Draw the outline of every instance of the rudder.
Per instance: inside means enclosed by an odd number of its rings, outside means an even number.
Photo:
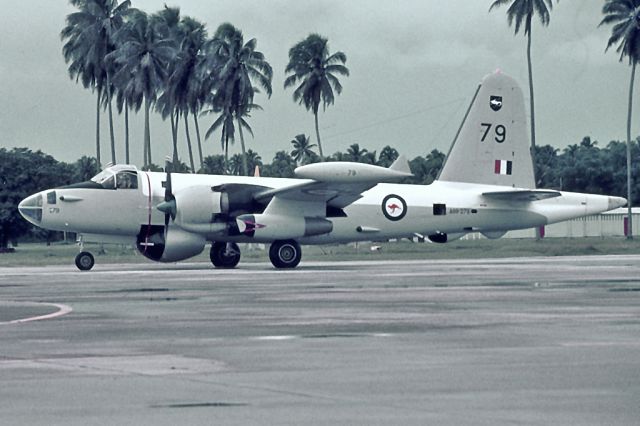
[[[533,165],[530,150],[523,92],[514,79],[498,71],[485,77],[479,87],[457,135],[448,154],[438,179],[443,181],[462,182],[506,186],[521,188],[535,188]]]

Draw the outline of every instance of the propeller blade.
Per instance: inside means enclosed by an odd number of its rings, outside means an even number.
[[[174,197],[172,191],[172,181],[171,174],[172,173],[168,172],[166,174],[167,176],[165,188],[165,201],[169,201],[173,199],[174,199]]]
[[[165,192],[164,201],[157,206],[158,210],[159,210],[165,213],[165,227],[167,227],[169,223],[169,219],[175,220],[177,211],[177,208],[175,198],[172,192],[172,180],[171,173],[167,171],[166,175]]]

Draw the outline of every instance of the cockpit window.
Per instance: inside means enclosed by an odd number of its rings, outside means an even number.
[[[116,165],[103,170],[90,180],[106,189],[134,189],[138,188],[137,170],[135,166],[127,165]]]
[[[137,173],[133,171],[121,171],[116,174],[116,185],[118,189],[137,189],[138,185],[137,177]]]
[[[109,170],[104,170],[90,180],[99,184],[106,189],[115,189],[115,176],[113,172]]]

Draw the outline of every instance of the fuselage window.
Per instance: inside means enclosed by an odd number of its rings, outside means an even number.
[[[433,207],[433,214],[434,216],[441,215],[446,215],[446,205],[444,204],[434,204]]]
[[[118,189],[138,189],[137,173],[130,171],[121,171],[116,176],[116,184]]]

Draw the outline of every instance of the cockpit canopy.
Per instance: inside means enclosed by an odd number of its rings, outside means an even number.
[[[114,165],[116,166],[109,167],[103,170],[91,179],[91,181],[96,183],[107,189],[138,189],[137,167],[130,165]]]

